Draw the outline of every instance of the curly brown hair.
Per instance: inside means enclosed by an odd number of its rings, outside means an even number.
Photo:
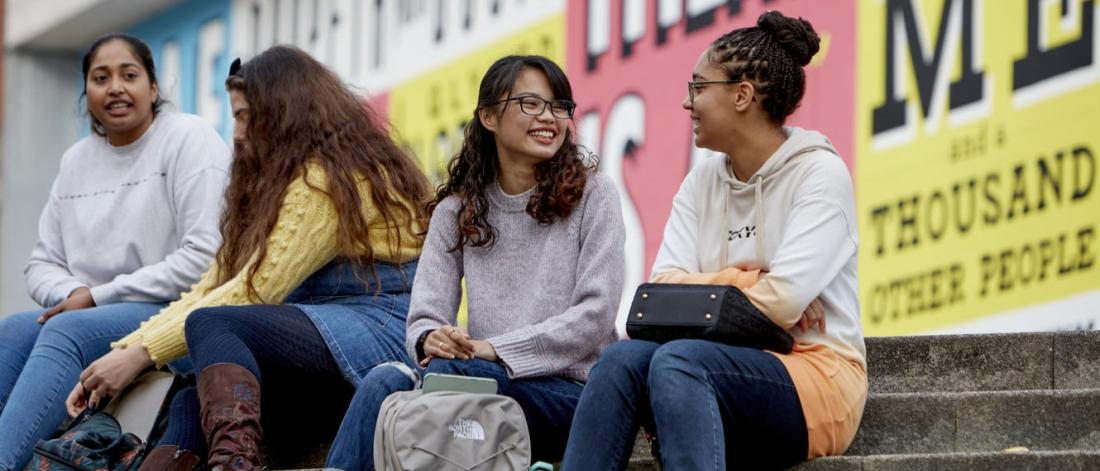
[[[419,238],[428,217],[423,207],[430,194],[430,185],[416,163],[392,141],[387,128],[359,96],[344,85],[336,75],[306,53],[293,47],[277,46],[265,51],[242,65],[237,73],[227,80],[227,89],[242,92],[249,106],[246,144],[236,143],[221,223],[223,242],[216,259],[219,269],[218,285],[223,284],[242,270],[253,256],[262,261],[267,253],[267,237],[275,226],[288,184],[301,173],[309,171],[306,162],[315,162],[324,170],[328,183],[328,189],[314,188],[326,193],[332,200],[339,216],[337,242],[340,254],[365,267],[373,266],[374,254],[359,186],[363,180],[369,183],[371,203],[389,227],[391,240],[401,240],[404,232]],[[256,262],[246,275],[249,297],[259,302],[252,280],[260,265]]]
[[[462,147],[449,163],[446,181],[437,188],[434,200],[427,206],[430,213],[448,196],[455,195],[462,200],[459,214],[459,236],[456,246],[449,250],[460,250],[463,246],[490,247],[495,243],[496,231],[487,218],[489,206],[486,188],[495,182],[499,168],[499,163],[494,133],[482,124],[479,114],[482,110],[499,108],[498,115],[503,115],[506,104],[501,104],[501,99],[511,97],[511,91],[522,69],[528,66],[542,71],[548,80],[555,99],[572,100],[573,96],[571,86],[564,72],[556,63],[542,56],[526,55],[510,55],[497,60],[483,76],[479,89],[478,104],[465,128],[465,135]],[[563,144],[553,157],[535,166],[536,185],[526,206],[526,213],[541,224],[548,224],[568,216],[581,200],[589,173],[598,167],[598,158],[575,143],[572,131],[567,126]]]

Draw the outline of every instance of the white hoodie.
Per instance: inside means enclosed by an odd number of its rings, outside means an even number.
[[[776,324],[788,330],[799,344],[823,344],[842,357],[866,367],[864,342],[861,331],[857,279],[857,256],[858,238],[853,187],[847,167],[823,134],[796,128],[783,128],[789,137],[747,183],[736,180],[728,169],[725,158],[713,158],[699,163],[690,171],[674,199],[672,210],[652,272],[654,277],[669,273],[716,273],[731,267],[764,270],[768,272],[744,294]],[[813,299],[820,299],[825,313],[826,333],[793,328]]]

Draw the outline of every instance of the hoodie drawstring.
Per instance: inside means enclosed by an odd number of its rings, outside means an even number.
[[[755,232],[757,257],[761,262],[763,269],[768,269],[767,263],[764,230],[765,219],[762,194],[763,178],[761,175],[757,175],[753,184],[755,192],[755,203],[756,225]]]
[[[722,226],[722,230],[726,231],[730,230],[729,222],[731,202],[734,189],[732,185],[727,185],[727,190],[725,194],[724,204],[722,212],[723,217]],[[729,246],[732,241],[729,238],[720,245],[720,267],[726,267],[729,262]]]

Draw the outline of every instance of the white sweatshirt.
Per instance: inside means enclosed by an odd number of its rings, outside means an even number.
[[[668,273],[716,273],[731,267],[746,269],[762,268],[768,273],[744,293],[773,322],[788,330],[800,344],[824,344],[846,359],[856,361],[865,366],[865,348],[861,330],[857,278],[857,257],[858,237],[853,187],[847,168],[827,139],[819,133],[795,128],[783,128],[789,137],[747,183],[736,180],[726,166],[726,157],[709,159],[696,165],[687,176],[674,199],[672,210],[652,272],[654,277]],[[815,328],[802,332],[794,326],[814,298],[821,300],[825,312],[826,334],[821,334]]]
[[[143,136],[130,145],[115,147],[101,136],[89,135],[66,150],[39,223],[39,237],[24,271],[29,295],[44,308],[58,304],[77,288],[88,286],[97,305],[125,302],[167,302],[178,298],[209,266],[221,242],[218,224],[231,156],[227,146],[211,125],[194,115],[160,112]]]

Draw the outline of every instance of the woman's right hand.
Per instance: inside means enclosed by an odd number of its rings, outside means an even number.
[[[420,367],[425,367],[434,358],[457,359],[468,360],[474,357],[476,348],[468,334],[463,330],[456,327],[446,325],[430,332],[423,342],[423,350],[425,357],[420,363]]]
[[[51,318],[63,312],[88,308],[95,307],[96,305],[91,295],[90,289],[86,287],[81,287],[72,291],[67,299],[44,312],[38,319],[38,324],[44,324]]]

